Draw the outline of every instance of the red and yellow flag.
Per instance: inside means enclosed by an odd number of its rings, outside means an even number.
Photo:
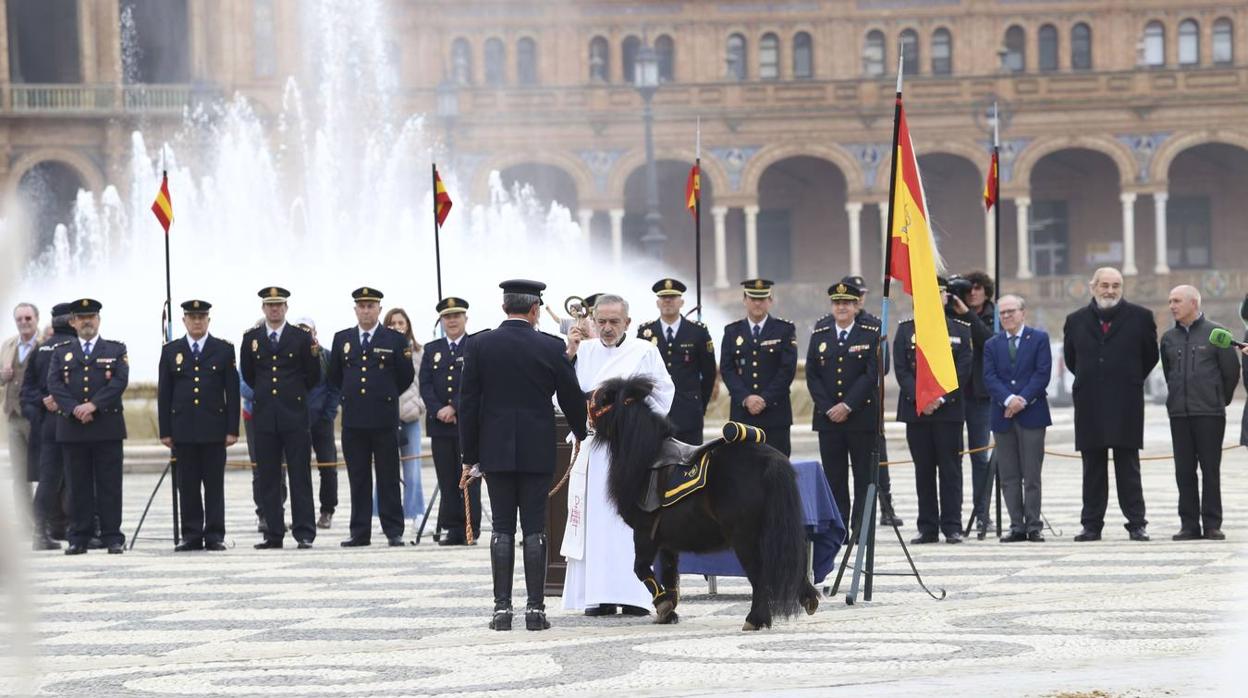
[[[155,216],[162,226],[167,236],[174,218],[168,186],[167,173],[162,172],[162,180],[160,188],[151,209]]]
[[[904,290],[913,297],[916,355],[915,407],[918,414],[930,402],[958,388],[958,378],[952,352],[944,310],[937,282],[937,256],[934,239],[928,223],[925,198],[916,157],[908,129],[899,92],[897,100],[897,140],[894,151],[896,176],[892,186],[891,207],[892,215],[890,276],[901,282]]]
[[[995,149],[992,155],[989,171],[983,194],[986,211],[990,210],[997,203],[997,198],[999,171],[999,156]]]
[[[435,220],[439,228],[443,225],[452,207],[453,203],[439,174],[435,167],[433,172],[435,189],[434,198]]]
[[[694,164],[691,169],[687,179],[685,195],[686,195],[686,205],[692,215],[697,215],[697,208],[699,204],[701,195],[700,169],[698,164]]]

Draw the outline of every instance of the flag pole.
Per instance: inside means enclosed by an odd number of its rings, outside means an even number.
[[[170,230],[166,228],[164,238],[166,293],[165,306],[166,310],[165,335],[165,342],[172,342],[172,306],[171,279]],[[172,504],[173,538],[175,545],[180,544],[180,524],[179,499],[178,495],[179,487],[176,450],[171,449],[169,466],[173,487],[171,488]],[[162,168],[162,188],[167,186],[167,170]]]
[[[438,221],[438,212],[437,189],[438,174],[435,161],[432,165],[431,191],[432,197],[432,209],[435,232],[435,256],[437,291],[437,301],[440,302],[443,297],[442,288],[440,257],[440,227]]]
[[[698,173],[698,189],[695,193],[694,219],[695,223],[695,267],[696,305],[699,322],[703,315],[702,292],[702,258],[701,251],[702,247],[701,224],[701,181],[700,160],[701,138],[700,115],[697,120],[695,155],[695,168]]]
[[[999,303],[1001,284],[1001,250],[1001,215],[1000,168],[1000,121],[998,105],[994,100],[993,109],[993,152],[994,174],[993,180],[994,196],[994,271],[993,275],[994,285],[994,333],[1001,333]],[[996,449],[994,447],[992,455],[992,468],[996,505],[996,531],[999,540],[1003,535],[1002,512],[1002,493]],[[985,512],[987,507],[985,502]]]

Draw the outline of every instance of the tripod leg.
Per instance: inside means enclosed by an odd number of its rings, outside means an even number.
[[[835,579],[830,592],[826,592],[826,586],[824,591],[830,596],[834,596],[838,593],[841,581],[847,566],[850,556],[855,544],[855,538],[848,537],[845,550],[836,575]]]
[[[172,508],[173,530],[173,538],[175,545],[180,544],[179,490],[178,486],[177,463],[176,452],[171,454],[169,468],[171,475],[171,480],[173,484],[172,491]]]
[[[921,588],[935,600],[943,600],[946,596],[946,591],[942,588],[939,589],[941,595],[938,596],[931,591],[923,581],[899,529],[895,527],[894,529],[896,536],[914,576]]]
[[[846,605],[853,605],[857,599],[861,576],[864,570],[864,553],[871,540],[870,533],[873,527],[874,519],[874,513],[877,501],[877,492],[876,483],[872,482],[868,487],[866,506],[863,511],[864,520],[859,533],[859,546],[855,559],[854,570],[851,579],[850,589],[846,597]]]
[[[1002,509],[1003,497],[999,473],[996,466],[996,454],[994,448],[994,454],[991,463],[991,469],[994,477],[996,501],[996,531],[998,539],[1002,537]]]
[[[133,549],[151,505],[165,478],[168,474],[172,465],[172,460],[162,473],[147,502],[134,532],[130,538],[129,550]],[[176,487],[175,489],[175,498],[176,496]]]
[[[439,491],[436,487],[425,510],[423,518],[415,539],[413,545],[419,545],[425,527],[438,497]]]

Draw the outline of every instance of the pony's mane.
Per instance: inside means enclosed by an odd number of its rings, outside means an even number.
[[[644,400],[654,391],[655,382],[646,376],[609,379],[599,386],[592,409],[607,409],[596,417],[596,440],[607,445],[610,461],[608,476],[608,493],[621,516],[634,507],[644,494],[649,481],[649,468],[657,456],[664,440],[672,434],[671,426],[665,418],[654,413]]]

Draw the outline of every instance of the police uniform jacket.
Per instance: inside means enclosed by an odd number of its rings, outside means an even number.
[[[415,369],[412,362],[410,343],[404,335],[379,324],[373,330],[367,351],[362,350],[360,344],[361,332],[357,326],[335,333],[328,371],[328,385],[340,390],[343,409],[342,424],[344,428],[367,429],[396,428],[400,425],[399,408],[399,397],[412,383],[415,377]]]
[[[844,342],[839,341],[835,323],[820,320],[812,334],[806,360],[806,381],[814,403],[812,427],[816,431],[832,431],[840,429],[854,431],[878,431],[879,406],[877,400],[879,374],[877,351],[880,339],[878,326],[871,326],[855,321]],[[834,423],[826,415],[827,411],[843,401],[851,410],[846,422]]]
[[[160,356],[158,382],[158,417],[160,438],[171,437],[175,443],[223,443],[226,435],[239,436],[240,390],[234,345],[209,334],[202,342],[198,359],[192,355],[190,338],[184,337],[165,344]]]
[[[566,358],[564,342],[557,337],[536,331],[525,321],[513,319],[504,322],[496,329],[476,334],[468,344],[464,359],[463,380],[458,420],[464,465],[479,464],[481,472],[553,473],[555,466],[555,417],[550,397],[554,394],[573,432],[581,441],[586,438],[586,403],[571,362]]]
[[[797,353],[797,342],[794,325],[786,320],[768,315],[756,343],[752,336],[752,326],[747,317],[726,326],[721,350],[720,371],[731,398],[730,419],[762,427],[791,425],[793,420],[790,396],[790,387],[796,375]],[[760,395],[766,402],[766,408],[758,415],[750,415],[742,403],[751,394]]]
[[[38,425],[44,417],[49,415],[42,402],[44,396],[50,395],[47,382],[48,368],[54,356],[53,350],[55,346],[77,338],[75,332],[69,328],[55,328],[53,336],[47,341],[39,345],[33,356],[29,358],[23,378],[21,390],[21,398],[22,413],[32,422],[32,429]]]
[[[713,342],[707,329],[703,323],[682,318],[672,343],[667,342],[665,329],[661,321],[657,319],[640,326],[637,337],[651,342],[659,349],[675,386],[675,394],[668,417],[679,429],[688,429],[701,424],[716,381],[716,364]]]
[[[426,407],[427,434],[431,437],[459,437],[458,423],[444,423],[435,416],[439,410],[449,404],[459,413],[460,408],[460,393],[463,381],[463,370],[465,353],[472,336],[465,333],[459,340],[453,357],[450,352],[447,338],[439,338],[426,343],[419,373],[420,393]]]
[[[59,418],[56,431],[56,441],[62,443],[77,443],[121,440],[126,438],[126,429],[123,415],[122,396],[128,384],[128,359],[126,345],[97,337],[93,344],[90,358],[84,356],[81,343],[75,339],[55,345],[46,380],[50,394],[55,400],[59,409]],[[72,414],[74,407],[88,402],[93,403],[97,409],[90,422],[85,424]]]
[[[268,432],[303,430],[309,429],[308,391],[319,383],[321,372],[319,350],[315,348],[310,333],[288,323],[280,334],[276,351],[270,345],[268,324],[262,324],[244,334],[239,356],[243,379],[254,391],[252,418],[253,429]]]
[[[971,375],[973,368],[973,341],[969,323],[953,318],[945,318],[956,370],[959,388],[943,396],[945,402],[930,415],[923,415],[916,411],[915,398],[917,347],[915,343],[915,326],[912,318],[899,323],[894,348],[896,359],[895,374],[901,389],[898,400],[897,420],[906,423],[937,422],[963,422],[965,417],[963,388],[970,385]]]

